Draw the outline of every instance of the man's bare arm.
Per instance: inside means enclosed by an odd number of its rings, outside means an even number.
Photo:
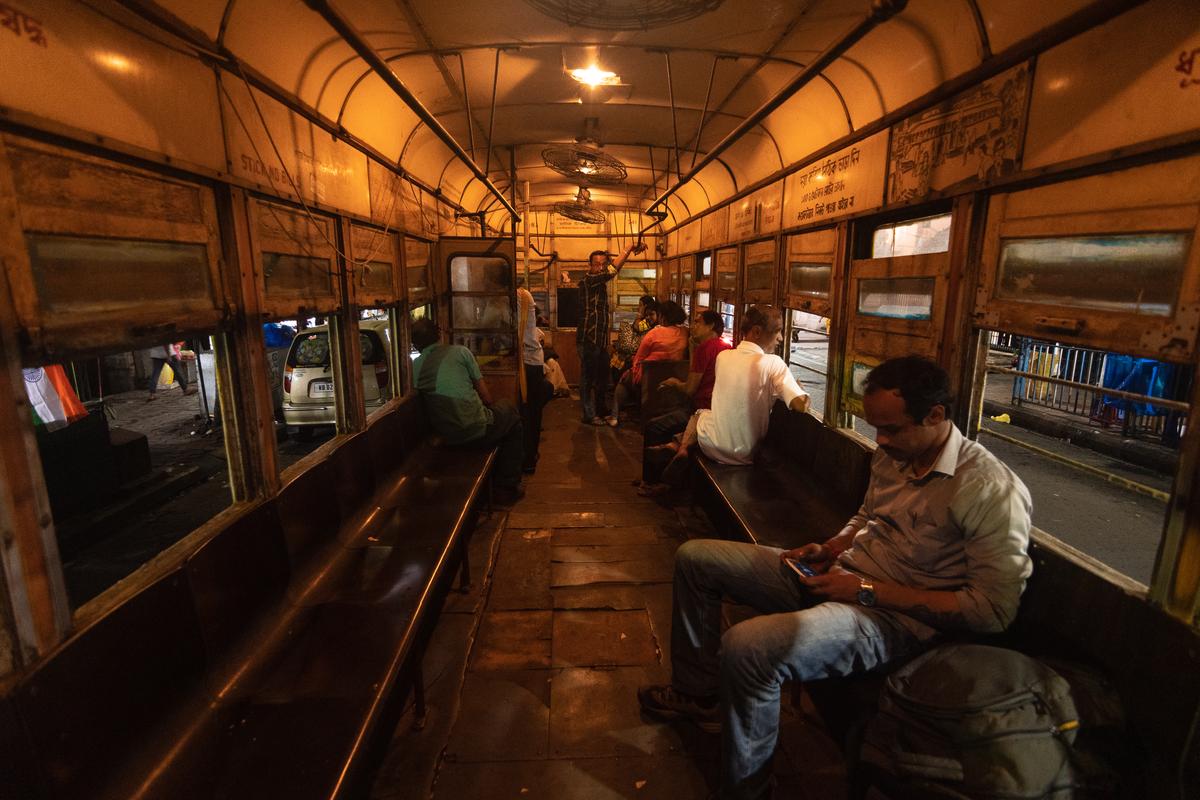
[[[689,398],[694,397],[703,376],[703,373],[697,373],[689,372],[686,383],[678,378],[668,378],[661,382],[660,387],[674,388],[682,390]]]
[[[619,272],[631,254],[635,252],[640,252],[645,249],[645,244],[640,245],[640,250],[637,242],[629,245],[624,252],[612,262],[613,270]]]
[[[474,382],[474,387],[484,405],[489,407],[494,403],[488,387],[484,379],[481,378]]]

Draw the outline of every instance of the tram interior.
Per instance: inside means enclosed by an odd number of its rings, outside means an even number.
[[[681,798],[721,796],[721,737],[638,713],[637,686],[670,681],[673,554],[687,540],[718,538],[790,547],[831,537],[860,503],[877,434],[864,408],[865,376],[885,360],[916,353],[950,375],[954,424],[1019,476],[1032,496],[1032,577],[1004,645],[1083,666],[1121,707],[1096,726],[1116,740],[1108,782],[1060,797],[1200,798],[1200,384],[1195,380],[1200,309],[1200,4],[1178,0],[610,0],[499,0],[453,4],[407,0],[2,0],[0,21],[0,561],[0,798]],[[680,304],[690,322],[715,311],[732,346],[752,305],[773,305],[783,316],[779,356],[811,399],[804,413],[775,406],[749,491],[739,496],[694,461],[684,487],[638,494],[655,468],[642,434],[651,412],[680,398],[648,385],[621,420],[579,421],[590,258],[627,258],[607,290],[608,345],[640,318],[643,297]],[[415,387],[412,323],[432,319],[445,343],[466,346],[495,398],[523,401],[522,292],[531,294],[544,343],[572,391],[545,403],[538,461],[515,504],[494,503],[494,454],[440,445]],[[786,683],[773,769],[775,798],[933,797],[913,784],[864,781],[851,711],[873,708],[878,682]],[[725,626],[754,613],[728,601]],[[646,374],[687,377],[683,360]]]

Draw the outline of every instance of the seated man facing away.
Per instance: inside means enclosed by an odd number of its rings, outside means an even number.
[[[782,682],[812,680],[866,671],[928,648],[943,631],[1002,632],[1012,621],[1032,565],[1027,553],[1031,506],[1029,492],[1017,476],[979,444],[964,438],[949,419],[949,382],[945,371],[927,359],[911,356],[887,361],[868,374],[864,397],[865,418],[877,431],[870,483],[860,510],[834,538],[788,551],[730,541],[692,540],[678,549],[675,566],[672,641],[672,685],[640,688],[641,708],[659,717],[689,717],[709,731],[722,731],[722,798],[759,798],[770,794],[770,765],[776,743]],[[763,614],[720,631],[722,597],[755,609]],[[804,577],[787,560],[803,563],[813,575]]]
[[[773,352],[782,340],[783,317],[778,308],[759,304],[748,308],[741,323],[742,340],[737,347],[716,356],[711,409],[699,409],[688,423],[674,457],[663,473],[665,483],[677,485],[682,482],[690,447],[697,442],[705,456],[724,464],[752,464],[757,447],[766,434],[772,407],[778,398],[794,411],[807,411],[809,397],[792,375],[785,362]]]
[[[673,388],[683,391],[689,401],[689,407],[667,412],[648,421],[644,433],[646,446],[661,445],[671,440],[675,435],[684,431],[694,410],[711,408],[715,374],[716,357],[732,346],[721,338],[724,330],[724,321],[716,311],[704,310],[696,314],[691,327],[692,357],[686,383],[678,378],[669,378],[660,383],[660,388]]]
[[[520,484],[523,455],[523,431],[519,412],[513,403],[505,400],[493,401],[474,356],[464,346],[439,343],[439,329],[430,319],[419,319],[412,324],[411,333],[413,345],[420,354],[413,364],[414,384],[422,396],[430,423],[436,432],[450,445],[499,446],[494,468],[494,483],[500,502],[517,500],[524,494]]]

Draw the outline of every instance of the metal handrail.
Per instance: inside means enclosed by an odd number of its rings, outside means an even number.
[[[697,177],[707,166],[717,160],[718,156],[760,123],[816,77],[827,67],[878,26],[904,10],[908,0],[874,0],[870,13],[843,36],[818,55],[801,70],[799,74],[728,134],[672,186],[668,187],[648,208],[652,209],[662,204],[683,185]],[[678,144],[676,144],[676,165],[678,170]]]
[[[1186,413],[1190,411],[1190,404],[1186,402],[1155,397],[1132,392],[1068,380],[1010,368],[994,367],[987,367],[987,372],[992,373],[1008,374],[1033,380],[1042,381],[1058,385],[1088,390],[1102,394],[1144,403]]]
[[[327,0],[305,0],[306,4],[323,18],[384,82],[455,155],[505,208],[513,220],[520,220],[520,215],[510,202],[490,180],[487,174],[462,147],[433,114],[428,110],[391,69],[381,55],[371,46],[346,17]],[[492,143],[488,141],[489,153]]]

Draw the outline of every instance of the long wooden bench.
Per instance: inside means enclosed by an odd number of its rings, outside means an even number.
[[[420,401],[414,396],[372,421],[368,430],[343,440],[328,456],[292,479],[276,497],[239,511],[199,546],[164,569],[143,589],[80,629],[7,691],[0,703],[0,796],[28,798],[334,798],[361,796],[411,692],[420,700],[422,650],[459,565],[467,583],[465,552],[477,502],[483,500],[495,451],[439,447],[428,439]]]
[[[1137,754],[1133,764],[1120,764],[1127,797],[1187,798],[1200,796],[1200,632],[1146,603],[1136,585],[1038,530],[1029,548],[1035,568],[1022,599],[1017,619],[1005,635],[991,641],[1042,657],[1080,663],[1106,677],[1121,700],[1128,724],[1124,752]],[[872,448],[860,439],[826,427],[812,415],[789,412],[776,403],[761,457],[752,467],[730,467],[697,457],[692,474],[694,498],[725,537],[787,548],[825,539],[837,533],[860,505],[868,483]],[[845,679],[811,682],[805,688],[835,737],[852,749],[863,720],[872,713],[884,672]]]

